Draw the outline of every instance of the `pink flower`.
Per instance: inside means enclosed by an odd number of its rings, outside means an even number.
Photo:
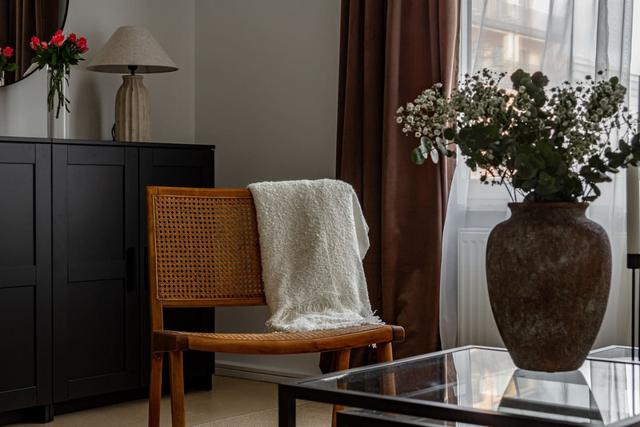
[[[89,50],[88,47],[87,39],[85,37],[81,37],[77,40],[76,44],[80,52],[80,53],[84,53],[88,51]]]
[[[6,58],[10,58],[12,57],[14,53],[14,49],[11,47],[8,46],[3,49],[2,50],[2,55]]]
[[[30,43],[30,47],[34,50],[38,50],[36,49],[40,46],[40,42],[41,43],[39,38],[35,36],[32,36],[31,39]]]
[[[61,47],[65,40],[65,39],[64,35],[60,31],[59,29],[54,35],[49,43],[57,47]]]
[[[42,49],[48,49],[48,43],[46,41],[42,41],[40,45]]]

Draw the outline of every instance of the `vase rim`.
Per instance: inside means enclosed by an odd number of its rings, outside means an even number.
[[[585,209],[589,206],[589,202],[509,202],[507,206],[511,209],[516,208],[516,209],[529,208],[543,208],[576,209]]]

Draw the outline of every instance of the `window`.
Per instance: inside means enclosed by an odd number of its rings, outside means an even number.
[[[598,9],[598,0],[564,1],[540,0],[463,0],[461,4],[461,36],[460,69],[462,74],[485,68],[509,73],[520,67],[528,71],[542,70],[549,76],[552,86],[566,79],[578,80],[595,71],[596,34]],[[479,173],[472,173],[469,182],[467,205],[470,210],[502,210],[509,198],[505,189],[500,186],[483,185],[479,181]],[[631,55],[631,72],[629,90],[629,105],[632,111],[639,110],[640,68],[640,8],[637,3],[633,13],[633,31]],[[609,70],[614,74],[620,74],[620,70]],[[509,81],[505,78],[505,84],[509,86]]]

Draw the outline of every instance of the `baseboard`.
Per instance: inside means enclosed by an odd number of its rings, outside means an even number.
[[[307,378],[314,374],[288,370],[272,369],[261,367],[256,365],[229,361],[216,361],[215,375],[266,382],[279,383],[285,383],[296,379]]]

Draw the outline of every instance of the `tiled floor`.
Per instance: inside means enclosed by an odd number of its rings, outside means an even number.
[[[186,395],[187,426],[210,427],[277,427],[277,385],[268,383],[228,378],[216,376],[214,380],[214,390],[209,392],[191,392]],[[141,400],[57,416],[51,424],[19,424],[20,427],[139,427],[147,426],[147,400]],[[331,406],[308,402],[300,402],[298,409],[298,425],[306,427],[323,427],[331,425]],[[168,398],[164,398],[162,405],[162,426],[170,426],[170,410]]]

